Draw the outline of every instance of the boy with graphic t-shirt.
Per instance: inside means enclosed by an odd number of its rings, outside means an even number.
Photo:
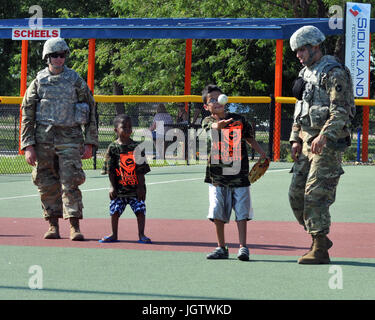
[[[109,176],[110,184],[109,196],[111,201],[110,204],[110,210],[112,229],[112,234],[104,237],[98,241],[102,243],[111,242],[118,242],[118,220],[128,204],[129,204],[137,218],[139,239],[139,243],[151,243],[151,240],[144,235],[146,207],[145,202],[146,192],[145,179],[144,175],[150,172],[150,168],[146,161],[144,153],[137,149],[139,143],[132,140],[130,137],[132,133],[132,125],[130,117],[120,114],[114,120],[114,130],[117,135],[117,140],[111,143],[108,148],[105,158],[105,166]]]
[[[206,170],[205,182],[209,184],[209,200],[210,204],[209,208],[208,219],[215,223],[218,246],[214,251],[207,255],[207,259],[227,259],[229,255],[228,249],[225,244],[224,225],[229,222],[232,209],[234,209],[238,231],[240,248],[237,257],[240,260],[245,261],[249,260],[249,251],[246,244],[247,225],[247,221],[253,218],[253,213],[250,195],[250,183],[248,178],[249,170],[249,162],[248,157],[247,144],[251,145],[260,155],[261,158],[266,158],[266,154],[254,138],[253,130],[249,123],[240,115],[233,113],[226,113],[225,106],[218,103],[218,96],[223,93],[220,88],[215,85],[209,85],[202,91],[202,97],[205,109],[211,112],[211,115],[202,120],[202,127],[208,132],[208,160]]]

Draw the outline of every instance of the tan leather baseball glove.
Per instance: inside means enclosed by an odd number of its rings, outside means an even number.
[[[254,164],[249,173],[249,175],[248,177],[251,184],[255,182],[263,176],[269,167],[270,161],[269,157],[265,159],[260,159]]]

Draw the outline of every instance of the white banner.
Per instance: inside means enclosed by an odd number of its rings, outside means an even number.
[[[346,2],[346,19],[345,64],[350,70],[352,76],[354,89],[354,96],[360,98],[368,98],[369,94],[368,90],[369,86],[369,57],[370,35],[370,24],[371,4]]]
[[[13,28],[12,31],[12,40],[48,40],[46,39],[60,37],[60,29],[54,28],[30,29],[32,28]]]

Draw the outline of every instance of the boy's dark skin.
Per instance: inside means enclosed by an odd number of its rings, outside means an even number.
[[[126,145],[131,142],[132,126],[131,121],[127,120],[120,122],[114,130],[117,135],[117,143],[122,145]],[[112,234],[104,240],[109,242],[118,240],[118,222],[120,216],[118,212],[116,212],[111,216]],[[143,174],[137,174],[138,181],[137,190],[137,199],[145,201],[146,197],[145,178]],[[110,199],[112,200],[116,199],[117,195],[116,184],[116,176],[114,172],[109,172],[110,187],[109,194]],[[144,233],[145,227],[145,215],[142,213],[137,213],[138,233],[140,240],[146,237]]]

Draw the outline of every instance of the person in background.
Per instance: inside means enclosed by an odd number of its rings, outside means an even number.
[[[156,148],[157,159],[164,159],[165,155],[165,152],[167,145],[165,142],[165,136],[168,130],[168,125],[173,125],[173,120],[171,116],[166,109],[164,104],[160,103],[157,107],[157,111],[153,119],[153,121],[149,128],[152,133],[153,140]]]
[[[176,118],[176,124],[188,124],[188,114],[186,110],[185,109],[185,103],[182,103],[178,104],[178,112]]]

